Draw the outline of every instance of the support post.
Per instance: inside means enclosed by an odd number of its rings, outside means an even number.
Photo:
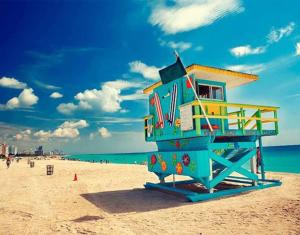
[[[197,117],[195,120],[196,134],[200,136],[201,134],[201,118],[198,119]],[[200,108],[197,104],[197,106],[194,106],[195,115],[200,115]]]
[[[173,186],[175,189],[175,174],[173,174]]]
[[[275,121],[275,131],[277,135],[279,132],[278,125],[278,121]],[[275,109],[274,114],[274,119],[277,119],[277,112]]]
[[[238,124],[238,130],[242,129],[241,128],[241,124],[240,113],[239,111],[237,114],[237,118],[238,122],[237,120]]]
[[[209,162],[210,171],[209,182],[211,182],[213,180],[213,176],[212,165],[212,160],[210,157]],[[209,188],[209,193],[213,193],[214,192],[214,188]],[[210,185],[210,183],[208,184]]]
[[[262,180],[265,180],[265,176],[264,161],[262,147],[262,138],[263,137],[259,136],[259,146],[260,156],[261,172],[261,176]]]
[[[245,114],[245,110],[242,108],[240,108],[241,118],[242,116],[241,122],[241,126],[242,132],[244,135],[245,123],[245,118],[244,120]]]
[[[165,175],[157,173],[156,175],[158,176],[160,183],[161,184],[165,183]]]
[[[224,124],[225,126],[224,121],[224,119],[221,119],[221,130],[223,135],[225,133],[225,129]],[[224,114],[222,106],[220,106],[220,115],[223,116]]]
[[[252,173],[255,174],[256,174],[256,156],[254,155],[250,160],[250,168]],[[252,181],[252,185],[255,186],[257,185],[257,181],[253,180]]]
[[[256,117],[260,119],[255,121],[257,122],[256,123],[257,129],[259,132],[259,134],[262,134],[262,126],[261,115],[261,111],[262,110],[258,109]]]

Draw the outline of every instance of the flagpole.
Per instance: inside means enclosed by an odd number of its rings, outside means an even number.
[[[192,89],[197,100],[199,105],[206,120],[206,121],[208,124],[210,131],[211,132],[213,132],[213,129],[209,120],[206,113],[201,101],[198,96],[193,84],[192,83],[190,78],[187,73],[185,76],[188,80],[190,85],[191,85]],[[174,53],[177,59],[178,56],[179,58],[179,56],[176,50],[175,49]],[[186,67],[183,64],[184,68]]]

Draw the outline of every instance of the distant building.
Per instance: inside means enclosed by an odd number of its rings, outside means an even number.
[[[8,145],[3,143],[4,144],[0,144],[0,155],[3,156],[7,157],[9,153],[9,146]]]
[[[35,151],[35,155],[38,156],[44,155],[43,154],[43,146],[39,146]]]
[[[13,145],[10,145],[8,149],[9,155],[17,155],[17,147]]]

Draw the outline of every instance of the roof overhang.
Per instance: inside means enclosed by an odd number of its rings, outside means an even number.
[[[196,79],[200,79],[212,81],[216,81],[226,83],[226,87],[228,88],[232,88],[247,84],[255,81],[258,80],[258,76],[256,75],[238,72],[229,70],[206,66],[196,64],[192,64],[186,68],[187,73],[195,75]],[[152,90],[162,85],[162,81],[160,81],[144,89],[144,94],[148,94],[152,92]]]

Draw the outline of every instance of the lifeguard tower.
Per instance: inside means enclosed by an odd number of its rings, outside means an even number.
[[[281,185],[281,181],[266,179],[265,175],[262,146],[262,137],[278,135],[278,128],[277,107],[244,104],[228,103],[226,94],[233,88],[257,81],[259,76],[201,65],[193,64],[185,68],[178,56],[175,63],[159,71],[162,80],[143,90],[145,94],[149,94],[149,115],[144,118],[145,124],[145,141],[156,142],[158,148],[157,152],[148,153],[148,170],[158,176],[160,183],[146,183],[144,187],[171,191],[182,194],[190,201],[206,200],[223,196],[237,194],[242,192]],[[191,180],[175,181],[175,175],[189,176]],[[257,151],[260,155],[259,174],[257,174]],[[173,175],[173,182],[165,182],[165,177]],[[195,187],[201,189],[195,191]]]

